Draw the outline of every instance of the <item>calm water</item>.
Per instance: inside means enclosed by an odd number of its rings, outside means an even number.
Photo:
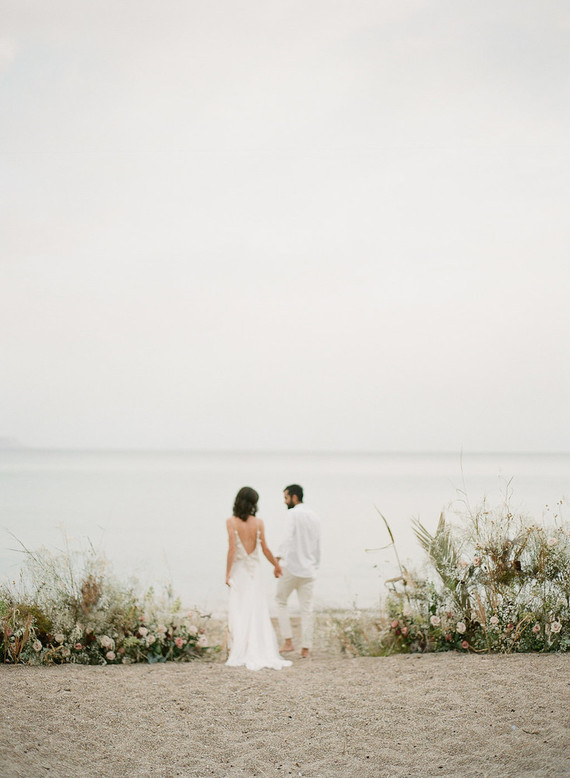
[[[548,505],[570,496],[570,454],[464,454],[461,461],[459,454],[266,454],[75,452],[19,450],[0,452],[0,579],[16,578],[22,559],[6,529],[12,531],[28,548],[62,548],[64,532],[73,544],[84,544],[88,539],[107,556],[116,572],[125,576],[136,575],[143,585],[172,583],[186,606],[195,605],[216,612],[226,610],[227,594],[224,584],[226,543],[225,519],[230,515],[235,494],[242,485],[252,485],[260,494],[260,515],[265,521],[269,545],[274,550],[281,536],[286,512],[281,492],[288,483],[302,483],[306,501],[320,514],[323,524],[323,563],[316,593],[319,606],[375,606],[383,586],[382,579],[395,574],[393,551],[369,553],[365,550],[387,544],[387,533],[374,507],[378,507],[390,522],[401,557],[417,564],[423,559],[410,525],[410,517],[418,517],[429,529],[435,529],[441,510],[458,498],[457,490],[466,488],[472,505],[486,496],[493,502],[501,501],[510,478],[513,495],[511,505],[540,519]],[[267,583],[271,593],[274,587],[267,564]]]

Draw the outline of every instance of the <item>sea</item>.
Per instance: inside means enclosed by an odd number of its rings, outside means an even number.
[[[25,559],[22,547],[35,551],[43,547],[55,554],[66,548],[78,550],[92,547],[105,558],[113,574],[125,580],[136,580],[142,591],[152,586],[157,593],[170,587],[187,607],[218,615],[226,612],[228,593],[224,583],[227,543],[226,518],[231,515],[235,494],[245,484],[260,492],[259,516],[264,519],[268,543],[274,553],[283,534],[287,515],[282,489],[295,482],[304,486],[306,502],[320,515],[322,526],[322,564],[316,588],[316,608],[376,608],[386,589],[385,581],[398,574],[395,550],[404,564],[421,571],[426,559],[413,531],[412,519],[419,519],[428,530],[434,531],[442,511],[457,520],[467,501],[473,507],[485,500],[489,506],[500,506],[508,499],[511,509],[548,523],[568,519],[567,500],[570,496],[570,453],[345,453],[72,451],[17,448],[0,450],[0,582],[17,581]],[[266,564],[266,584],[271,605],[274,581]],[[387,521],[396,544],[393,548],[383,516]]]

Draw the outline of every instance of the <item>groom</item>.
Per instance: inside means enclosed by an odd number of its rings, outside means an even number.
[[[313,629],[313,589],[317,571],[320,561],[320,522],[318,516],[303,503],[303,488],[295,483],[284,490],[284,497],[288,512],[284,539],[279,547],[277,561],[281,565],[283,574],[278,580],[276,598],[278,620],[281,634],[284,642],[280,652],[290,652],[294,650],[291,625],[287,608],[287,601],[292,592],[296,589],[301,613],[301,657],[307,658],[312,647]]]

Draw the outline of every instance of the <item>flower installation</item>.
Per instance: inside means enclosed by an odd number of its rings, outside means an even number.
[[[208,640],[206,628],[209,617],[195,610],[184,611],[179,600],[168,589],[163,597],[157,597],[152,588],[143,596],[138,595],[136,585],[126,585],[113,577],[105,561],[92,550],[75,552],[69,550],[55,557],[45,549],[34,553],[25,549],[26,563],[19,586],[0,588],[0,641],[4,663],[53,664],[73,663],[84,664],[127,664],[141,662],[187,661],[212,655],[220,649]]]
[[[400,564],[400,577],[388,582],[389,592],[385,599],[384,612],[376,616],[356,610],[331,618],[331,627],[343,651],[356,655],[384,655],[396,652],[415,652],[456,650],[470,653],[495,652],[570,651],[570,529],[562,517],[562,499],[553,517],[554,523],[547,527],[511,512],[507,502],[498,508],[491,508],[485,502],[474,512],[464,507],[456,513],[456,522],[450,522],[442,514],[435,533],[431,534],[419,521],[414,522],[416,535],[427,556],[427,575],[414,575]],[[392,534],[384,518],[394,545]]]

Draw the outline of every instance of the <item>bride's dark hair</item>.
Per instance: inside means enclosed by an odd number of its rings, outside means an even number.
[[[250,487],[242,487],[236,496],[233,508],[233,515],[244,521],[246,521],[250,515],[255,516],[257,511],[257,505],[259,498],[258,493]]]

